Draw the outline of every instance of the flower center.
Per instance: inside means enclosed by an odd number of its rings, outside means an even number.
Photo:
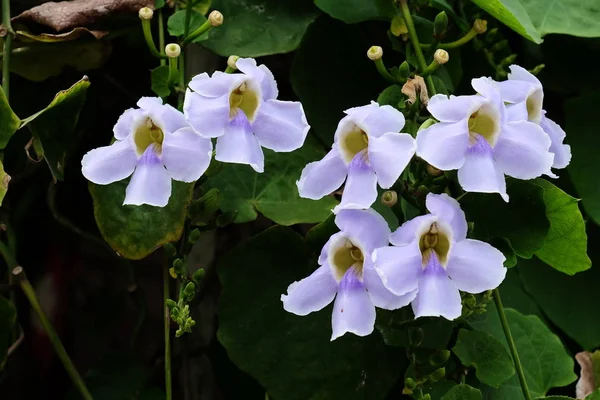
[[[331,264],[334,275],[338,282],[342,279],[347,270],[354,266],[356,267],[356,270],[361,276],[363,267],[364,257],[362,250],[348,239],[347,238],[344,244],[336,249],[333,255]]]
[[[435,252],[441,265],[445,266],[447,261],[450,248],[450,241],[447,235],[440,231],[436,222],[431,224],[431,225],[429,230],[420,237],[419,245],[422,256],[422,263],[423,269],[427,264],[432,252]]]
[[[539,89],[534,91],[531,95],[529,95],[526,101],[526,105],[528,114],[528,119],[535,123],[539,123],[541,120],[542,114],[543,92]]]
[[[468,127],[471,139],[476,138],[475,134],[482,136],[492,147],[495,145],[499,132],[499,118],[500,120],[499,112],[494,107],[489,104],[483,104],[480,109],[469,116]]]
[[[230,108],[230,120],[236,115],[238,109],[242,110],[245,114],[248,120],[251,121],[254,119],[259,103],[258,94],[248,86],[246,82],[243,82],[239,87],[232,91],[229,98]]]
[[[360,152],[368,148],[369,139],[366,133],[361,129],[358,126],[354,125],[353,129],[344,134],[340,141],[340,148],[342,157],[346,163],[350,163],[355,156]]]
[[[162,145],[164,138],[164,134],[162,130],[157,126],[154,123],[150,118],[146,118],[146,119],[143,123],[139,125],[134,134],[134,142],[136,147],[136,151],[138,155],[142,155],[149,145],[156,144],[159,151],[162,147]]]

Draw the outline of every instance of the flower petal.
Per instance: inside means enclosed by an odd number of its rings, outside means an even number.
[[[272,73],[264,64],[258,65],[254,59],[248,58],[243,59],[237,59],[236,65],[239,70],[250,77],[257,82],[260,83],[263,101],[266,101],[276,99],[278,95],[278,90],[276,82]]]
[[[377,178],[373,169],[364,161],[365,153],[361,152],[356,155],[348,166],[347,172],[348,174],[340,204],[334,209],[334,213],[343,208],[356,208],[363,209],[368,208],[377,200]]]
[[[551,141],[542,128],[534,123],[527,121],[520,121],[506,123],[493,151],[497,166],[507,175],[520,179],[532,179],[538,177],[551,170],[554,158],[553,154],[549,152]]]
[[[509,66],[510,73],[508,75],[508,79],[513,80],[517,80],[526,81],[537,85],[542,86],[540,81],[535,76],[525,69],[517,65],[514,64]]]
[[[376,316],[375,312],[375,308],[367,292],[363,283],[359,280],[354,267],[348,269],[339,284],[337,296],[335,300],[332,318],[332,341],[348,332],[361,336],[369,335],[373,331]]]
[[[422,270],[422,255],[419,247],[419,243],[416,241],[407,246],[397,247],[382,247],[375,250],[372,256],[374,267],[386,288],[396,295],[403,295],[411,292],[417,289],[419,276]]]
[[[271,149],[277,152],[289,152],[298,149],[303,145],[310,127],[307,122],[301,103],[289,101],[270,100],[263,103],[260,107],[257,115],[252,125],[252,129],[258,139],[261,146]]]
[[[399,296],[394,294],[385,287],[381,278],[370,263],[365,262],[365,266],[363,268],[363,281],[372,302],[375,306],[383,309],[392,310],[398,309],[407,305],[415,298],[417,291],[416,289]]]
[[[449,257],[447,268],[447,273],[458,289],[470,293],[480,293],[487,290],[492,290],[499,286],[504,279],[507,271],[503,264],[506,259],[503,254],[489,244],[481,241],[469,239],[466,239],[454,244]]]
[[[416,151],[416,147],[414,139],[408,134],[402,133],[396,133],[388,132],[379,137],[373,137],[369,139],[368,150],[368,155],[370,163],[377,176],[378,181],[380,186],[385,189],[389,188],[394,184],[408,164]]]
[[[227,132],[222,136],[217,139],[215,160],[232,163],[249,164],[255,171],[263,173],[264,169],[264,154],[256,137],[252,132],[251,127],[244,112],[238,110],[235,117],[228,126]]]
[[[503,101],[514,104],[519,103],[524,103],[529,95],[535,90],[535,86],[532,83],[520,80],[506,80],[498,83],[498,87]]]
[[[171,177],[156,154],[155,145],[150,145],[145,151],[139,161],[126,190],[124,205],[135,205],[148,204],[153,206],[162,207],[167,206],[171,191]]]
[[[281,300],[283,303],[283,308],[287,311],[294,314],[302,316],[306,315],[312,312],[320,310],[333,301],[336,294],[338,285],[331,272],[330,266],[326,264],[320,267],[309,276],[299,281],[290,284],[287,290],[287,295],[281,295]]]
[[[264,77],[262,83],[262,95],[263,101],[267,101],[272,99],[276,99],[278,96],[278,89],[277,84],[273,75],[271,71],[263,64],[258,66],[258,68],[264,71]]]
[[[212,98],[225,96],[229,96],[233,90],[241,85],[247,78],[241,74],[227,74],[217,70],[210,78],[207,73],[199,74],[192,78],[188,85],[193,91],[204,97]]]
[[[504,104],[497,83],[492,79],[488,77],[482,77],[478,78],[472,79],[471,83],[473,88],[486,99],[483,100],[488,104],[488,109],[490,106],[496,109],[499,115],[499,119],[501,123],[504,123],[506,119],[505,105]]]
[[[117,140],[111,145],[94,149],[85,154],[82,160],[82,174],[90,181],[97,184],[104,185],[119,181],[131,175],[136,167],[137,161],[137,157],[130,140]]]
[[[171,133],[183,128],[185,128],[189,126],[185,119],[184,115],[179,111],[170,105],[166,104],[161,106],[153,108],[150,114],[151,118],[156,125],[162,129],[165,134]]]
[[[462,307],[460,294],[458,289],[454,283],[448,276],[440,264],[435,252],[432,252],[426,267],[419,277],[419,287],[417,295],[415,299],[412,303],[412,307],[416,318],[430,316],[434,317],[441,316],[449,320],[453,320],[461,316],[462,312]]]
[[[390,234],[390,230],[388,225],[384,218],[373,209],[342,209],[337,214],[335,218],[335,222],[342,232],[348,236],[354,243],[360,246],[362,251],[370,256],[374,249],[388,245],[388,238]]]
[[[550,137],[551,141],[550,152],[554,154],[554,161],[552,166],[553,168],[562,169],[569,165],[571,158],[571,147],[567,144],[563,144],[566,134],[564,130],[557,124],[555,122],[544,116],[541,121],[540,125],[546,134]]]
[[[493,158],[492,149],[486,140],[478,134],[477,136],[476,143],[470,147],[467,153],[464,165],[458,171],[458,180],[463,189],[466,191],[486,193],[499,193],[506,202],[508,202],[508,196],[506,193],[506,184],[504,174]]]
[[[134,133],[137,126],[137,122],[145,116],[146,112],[142,109],[138,109],[130,108],[123,113],[118,119],[113,129],[114,135],[117,140],[122,140],[126,138],[130,135]]]
[[[236,66],[238,70],[257,82],[262,82],[265,76],[265,73],[263,69],[258,68],[257,64],[255,59],[251,58],[239,58],[236,62]]]
[[[335,244],[335,243],[340,241],[341,237],[345,237],[346,235],[342,232],[337,232],[330,237],[323,247],[319,256],[318,260],[318,264],[323,266],[326,262],[328,257],[330,244]]]
[[[390,132],[399,132],[404,127],[405,119],[402,113],[396,109],[388,105],[380,106],[377,103],[373,102],[371,104],[360,108],[360,112],[353,110],[347,110],[349,116],[351,116],[355,124],[365,132],[370,138],[375,137],[379,137],[384,134]]]
[[[157,97],[143,97],[138,100],[137,105],[137,106],[146,111],[149,111],[154,108],[163,105],[163,102],[161,98]]]
[[[198,132],[203,136],[209,138],[218,137],[223,135],[229,123],[229,115],[230,111],[229,94],[223,96],[211,98],[203,96],[188,89],[185,96],[183,109],[185,118],[192,128]]]
[[[416,140],[416,154],[420,157],[436,168],[447,171],[460,168],[464,163],[469,141],[468,125],[466,119],[455,123],[438,123],[431,126],[418,132]]]
[[[392,244],[396,246],[405,246],[419,240],[420,237],[426,232],[430,230],[432,223],[437,221],[437,217],[431,214],[416,217],[404,222],[397,230],[390,235],[389,239]]]
[[[165,136],[162,149],[162,160],[172,179],[184,182],[193,182],[199,179],[209,166],[212,153],[212,142],[208,139],[202,137],[191,128],[187,127]]]
[[[340,187],[346,178],[347,168],[343,161],[340,157],[337,149],[333,148],[322,160],[309,163],[306,165],[301,174],[300,179],[296,182],[300,197],[317,200],[331,193]]]
[[[464,211],[462,210],[458,201],[444,193],[439,195],[437,194],[429,193],[426,198],[426,206],[429,211],[440,219],[444,220],[451,226],[454,240],[458,241],[466,238],[468,227]]]
[[[450,96],[449,99],[446,95],[440,94],[435,94],[429,101],[427,108],[431,115],[441,122],[452,123],[466,120],[470,115],[478,109],[484,100],[482,97],[474,95],[466,96]]]

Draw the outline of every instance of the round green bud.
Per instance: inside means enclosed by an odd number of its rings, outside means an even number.
[[[431,395],[429,394],[425,394],[422,398],[421,396],[421,400],[431,400]]]
[[[405,387],[411,390],[415,389],[416,385],[416,383],[414,379],[409,377],[405,379]]]
[[[404,61],[399,67],[399,76],[404,80],[408,79],[408,78],[410,75],[410,67],[407,61]]]
[[[388,207],[392,207],[397,204],[398,200],[398,196],[396,192],[392,190],[387,190],[389,191],[384,192],[381,197],[381,203],[386,206]]]
[[[173,264],[173,268],[175,272],[177,275],[181,275],[185,274],[186,270],[185,264],[181,258],[178,258],[174,260]]]
[[[178,44],[174,43],[171,43],[165,46],[165,54],[170,58],[178,58],[181,53],[181,48]]]
[[[447,15],[444,10],[443,12],[442,10],[436,17],[434,21],[434,37],[439,38],[437,39],[441,38],[445,35],[448,25],[448,19]]]
[[[449,358],[451,354],[449,350],[445,349],[444,350],[440,350],[430,356],[429,361],[432,366],[438,366],[444,364]]]
[[[201,235],[201,234],[200,230],[196,228],[197,229],[195,229],[191,231],[188,239],[191,244],[192,242],[192,244],[196,242],[200,239]]]
[[[192,282],[188,282],[184,289],[184,294],[187,296],[194,294],[195,292],[196,287],[194,283]]]
[[[194,273],[192,276],[192,280],[198,285],[201,283],[204,278],[205,272],[206,271],[202,268],[201,268],[194,272]]]
[[[476,19],[473,25],[473,29],[478,33],[476,34],[482,34],[486,32],[487,30],[487,22],[486,20]]]
[[[367,52],[367,55],[370,60],[375,61],[381,59],[383,55],[383,49],[379,46],[371,46]]]
[[[436,382],[444,378],[445,374],[446,374],[445,367],[440,367],[442,368],[439,368],[432,373],[431,373],[429,377],[432,382]]]
[[[149,20],[153,18],[153,11],[151,8],[147,7],[142,7],[144,8],[140,8],[138,14],[141,19],[145,20]]]
[[[233,55],[231,57],[230,55],[227,61],[227,66],[232,69],[235,70],[237,70],[237,64],[236,66],[237,61],[239,58],[239,56]]]
[[[169,242],[164,245],[164,250],[167,257],[172,258],[176,257],[177,253],[177,249],[176,248],[173,244]]]
[[[216,10],[213,10],[209,15],[208,19],[211,25],[214,27],[222,25],[224,21],[224,18],[222,13]]]
[[[177,304],[174,300],[170,299],[167,299],[166,302],[166,306],[167,306],[169,310],[173,310],[173,309],[177,308]]]
[[[434,54],[434,59],[436,63],[442,65],[448,62],[449,60],[449,55],[447,51],[443,49],[437,49]]]

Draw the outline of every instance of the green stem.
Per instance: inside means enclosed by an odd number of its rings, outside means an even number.
[[[378,72],[386,81],[396,84],[401,83],[403,83],[391,75],[383,63],[382,59],[376,59],[378,60],[374,60],[375,65]]]
[[[410,38],[413,45],[414,49],[419,65],[420,70],[423,71],[427,69],[427,64],[420,46],[419,40],[409,8],[407,4],[407,0],[399,0],[400,5],[402,13],[408,29]],[[425,77],[428,88],[430,97],[436,94],[435,85],[431,76]]]
[[[169,77],[168,79],[169,83],[169,87],[174,87],[178,78],[177,73],[178,75],[178,57],[169,57]]]
[[[526,400],[532,400],[525,377],[523,368],[520,361],[519,356],[510,329],[503,307],[499,291],[496,287],[493,291],[494,300],[504,332],[510,350],[512,355],[515,367],[520,383],[523,394]]]
[[[164,322],[165,359],[165,382],[166,400],[172,400],[171,363],[170,328],[170,312],[167,306],[167,299],[169,299],[169,280],[170,278],[168,268],[169,268],[167,263],[163,269],[163,300]]]
[[[69,375],[71,379],[78,389],[80,393],[85,400],[94,400],[85,384],[68,355],[51,323],[47,317],[40,304],[36,295],[35,291],[26,277],[23,268],[19,266],[13,269],[12,273],[16,278],[23,292],[27,298],[32,308],[36,313],[43,326],[46,333],[62,363]]]
[[[428,65],[426,69],[421,72],[421,76],[426,77],[430,76],[438,68],[440,64],[434,60]]]
[[[460,47],[467,43],[477,36],[479,34],[473,29],[472,29],[461,38],[455,41],[447,43],[441,43],[437,45],[437,48],[446,49],[451,49],[455,48]],[[429,44],[420,44],[421,49],[428,49],[433,46]]]
[[[159,41],[160,53],[161,57],[160,64],[162,66],[166,66],[166,57],[164,53],[165,49],[165,35],[164,22],[163,18],[162,9],[158,9],[158,19]]]
[[[162,60],[165,56],[159,52],[155,45],[152,33],[151,26],[151,20],[141,19],[142,27],[145,40],[151,54],[156,58],[160,58],[162,64]]]
[[[206,32],[213,28],[209,20],[207,20],[198,28],[188,35],[186,35],[184,40],[183,43],[189,43]]]
[[[2,0],[2,24],[6,31],[6,35],[4,39],[3,58],[2,81],[2,87],[6,97],[8,101],[9,98],[10,70],[10,57],[12,48],[13,32],[10,19],[10,0]]]

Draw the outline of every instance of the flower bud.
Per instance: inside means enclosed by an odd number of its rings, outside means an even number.
[[[181,49],[179,45],[175,43],[170,43],[172,44],[168,44],[165,48],[165,54],[170,58],[174,58],[179,57],[180,53],[181,53]]]
[[[391,22],[390,31],[394,36],[399,37],[399,36],[408,34],[408,29],[406,25],[406,23],[404,19],[401,15],[396,15],[392,20]]]
[[[518,54],[512,54],[506,57],[502,60],[500,62],[498,65],[502,68],[513,64],[516,59],[517,55]]]
[[[445,374],[446,374],[445,367],[441,367],[429,375],[429,377],[432,382],[436,382],[444,378]]]
[[[239,58],[239,56],[233,55],[229,57],[227,61],[227,66],[233,70],[237,70],[237,64],[236,66],[237,61]]]
[[[184,289],[184,294],[187,296],[189,296],[195,293],[196,286],[195,285],[193,282],[188,282]]]
[[[174,260],[173,264],[173,268],[176,274],[178,275],[182,275],[184,274],[186,270],[185,265],[182,259],[180,258],[178,258]]]
[[[435,62],[441,65],[446,64],[449,60],[449,55],[447,51],[442,49],[437,49],[434,54],[434,58]]]
[[[144,20],[149,20],[153,18],[153,11],[151,8],[147,7],[142,7],[144,8],[140,8],[138,13],[139,17],[140,18]]]
[[[438,366],[444,364],[449,358],[451,354],[449,350],[445,349],[436,352],[430,356],[429,361],[432,366]]]
[[[539,64],[530,71],[534,76],[538,74],[545,68],[545,64]]]
[[[192,279],[197,285],[201,285],[200,284],[204,278],[205,272],[206,271],[202,268],[201,268],[194,272],[194,274],[192,275]]]
[[[170,268],[169,269],[169,274],[173,279],[177,279],[177,273],[176,273],[174,268],[172,267]]]
[[[486,32],[487,28],[487,22],[486,20],[476,19],[473,25],[473,28],[478,34],[482,34]]]
[[[367,55],[370,60],[375,61],[381,59],[383,55],[383,51],[381,47],[379,46],[371,46],[368,51]]]
[[[405,62],[402,62],[399,68],[399,76],[404,80],[408,79],[408,78],[410,75],[410,67],[407,61],[403,61]]]
[[[405,387],[411,390],[415,389],[416,385],[416,383],[414,379],[409,377],[405,379]]]
[[[429,394],[425,394],[422,398],[421,396],[421,400],[431,400],[431,395]]]
[[[214,28],[223,24],[224,18],[222,13],[216,10],[213,10],[209,15],[208,19],[210,23]]]
[[[493,52],[497,52],[506,48],[507,46],[508,48],[508,40],[504,39],[505,40],[502,40],[493,45],[490,50]]]
[[[436,38],[440,38],[444,36],[446,32],[448,25],[448,19],[447,15],[444,10],[435,17],[434,24],[434,37]]]
[[[177,250],[175,246],[171,243],[169,242],[164,245],[164,250],[167,257],[172,258],[176,256],[177,254]]]
[[[442,175],[443,173],[443,171],[429,164],[428,164],[426,168],[427,173],[432,176],[437,177]]]
[[[166,301],[166,305],[170,311],[177,307],[177,303],[173,300],[171,299],[167,299]]]
[[[427,120],[422,123],[419,127],[417,132],[418,132],[429,127],[438,122],[433,118],[428,118]]]
[[[200,239],[201,233],[197,228],[191,231],[189,236],[188,241],[192,244],[196,242]]]
[[[386,206],[391,208],[392,207],[397,204],[398,198],[398,196],[396,192],[392,190],[387,190],[389,191],[384,192],[381,197],[381,203]]]

